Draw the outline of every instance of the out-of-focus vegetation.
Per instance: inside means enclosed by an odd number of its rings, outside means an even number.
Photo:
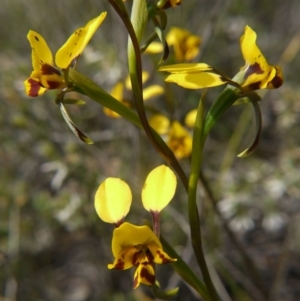
[[[100,106],[86,98],[87,105],[67,108],[76,122],[95,142],[94,146],[85,145],[76,138],[64,122],[54,101],[56,92],[48,91],[44,96],[33,99],[25,96],[22,83],[31,73],[31,49],[26,37],[29,29],[39,32],[46,40],[54,53],[74,31],[106,9],[108,16],[89,44],[79,62],[78,69],[108,91],[119,81],[127,77],[127,34],[118,17],[106,1],[89,1],[2,0],[0,7],[0,99],[1,103],[0,126],[0,300],[60,300],[73,301],[96,300],[146,300],[147,289],[132,290],[132,274],[128,271],[123,272],[107,270],[107,264],[112,262],[111,239],[112,227],[100,221],[94,210],[93,199],[99,183],[109,176],[120,177],[131,185],[134,195],[133,208],[128,218],[133,222],[142,223],[143,218],[150,218],[141,207],[140,192],[147,173],[162,161],[140,130],[122,119],[109,119]],[[254,260],[262,276],[262,286],[269,291],[269,300],[299,301],[300,261],[300,136],[300,90],[299,83],[300,61],[300,1],[254,0],[250,1],[232,0],[184,0],[180,7],[168,10],[169,26],[183,27],[202,37],[200,54],[194,61],[205,62],[233,76],[244,63],[239,49],[239,39],[247,23],[258,33],[258,44],[270,63],[283,66],[285,83],[279,90],[259,92],[262,97],[263,129],[260,143],[255,153],[246,159],[235,158],[251,139],[253,133],[252,112],[248,105],[232,107],[215,126],[206,146],[203,173],[223,215],[232,229]],[[199,198],[204,200],[201,210],[204,241],[214,280],[224,300],[259,300],[260,291],[254,290],[235,248],[231,243],[202,191]],[[193,266],[188,235],[186,198],[180,186],[175,198],[162,215],[162,232],[188,263]],[[182,121],[187,112],[196,107],[201,91],[187,91],[174,85],[167,85],[168,97],[161,96],[147,103],[150,112],[158,110],[171,117]],[[157,270],[163,287],[179,285],[181,290],[175,300],[196,300],[193,292],[179,280],[170,267]],[[145,56],[144,67],[151,75],[150,82],[163,84],[163,75],[155,72],[159,56]],[[207,98],[210,103],[222,88],[208,90]],[[185,159],[180,162],[187,171],[189,160]]]

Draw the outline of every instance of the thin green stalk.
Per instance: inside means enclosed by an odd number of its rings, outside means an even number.
[[[228,108],[232,106],[235,101],[241,97],[231,86],[227,86],[218,97],[209,110],[205,119],[204,132],[203,143],[205,143],[205,141],[211,129],[215,123],[219,118]]]
[[[192,245],[207,288],[210,298],[214,301],[218,301],[219,299],[210,276],[206,262],[202,244],[201,231],[199,216],[197,205],[197,190],[199,174],[202,163],[203,154],[204,138],[204,103],[205,93],[203,93],[202,98],[199,103],[193,136],[193,145],[191,163],[191,171],[189,179],[188,196],[188,206],[189,218],[191,234]]]
[[[113,0],[108,0],[119,15],[127,29],[130,37],[128,44],[128,53],[129,69],[135,105],[142,125],[148,138],[155,148],[173,168],[177,173],[185,188],[188,189],[188,180],[182,168],[173,153],[166,144],[163,145],[157,141],[157,137],[155,136],[148,122],[145,110],[142,89],[142,70],[141,53],[139,43],[143,33],[147,12],[146,2],[143,0],[133,2],[131,21],[121,0],[116,0],[118,4]]]

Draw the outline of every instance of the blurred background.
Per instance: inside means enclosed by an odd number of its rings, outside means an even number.
[[[79,0],[75,1],[19,0],[2,0],[0,7],[0,99],[1,105],[0,128],[0,300],[12,301],[45,300],[83,301],[88,300],[114,301],[133,300],[153,300],[147,286],[132,290],[133,271],[112,271],[107,269],[107,264],[112,263],[111,242],[113,226],[102,222],[95,213],[93,202],[95,191],[106,177],[119,177],[128,182],[134,195],[132,209],[125,220],[142,225],[144,218],[150,220],[150,216],[141,206],[140,196],[143,183],[149,170],[165,162],[154,150],[143,133],[124,119],[113,119],[106,116],[98,104],[77,94],[88,103],[83,106],[68,106],[68,110],[76,124],[94,140],[95,145],[85,145],[70,131],[54,101],[57,92],[49,91],[40,98],[29,98],[24,94],[23,82],[31,74],[31,50],[26,35],[30,29],[42,34],[54,54],[76,28],[81,27],[105,10],[109,14],[82,55],[77,68],[109,92],[118,81],[124,81],[128,73],[126,56],[127,36],[122,23],[106,1]],[[251,26],[258,34],[258,44],[270,64],[282,66],[285,79],[284,85],[279,90],[259,91],[262,98],[263,127],[260,144],[254,154],[244,159],[235,157],[252,141],[254,131],[253,116],[251,105],[233,106],[214,127],[207,143],[202,173],[213,194],[208,198],[207,191],[200,189],[199,196],[204,245],[214,281],[224,301],[247,300],[298,301],[300,294],[300,172],[300,135],[300,89],[299,84],[300,62],[300,2],[296,0],[283,1],[275,0],[183,0],[182,6],[166,11],[169,21],[167,31],[173,26],[182,27],[201,37],[200,53],[193,61],[207,63],[233,77],[244,64],[239,45],[239,39],[246,25]],[[159,55],[144,55],[144,69],[151,75],[146,85],[161,84],[169,94],[147,101],[148,111],[160,111],[170,118],[183,122],[186,113],[197,106],[202,91],[185,90],[175,85],[166,86],[163,80],[166,75],[156,73]],[[162,214],[162,233],[199,275],[191,249],[187,219],[187,201],[183,187],[179,184],[175,198]],[[249,277],[236,247],[229,238],[213,209],[210,198],[216,201],[219,210],[237,239],[251,256],[261,275],[261,288],[257,287]],[[199,300],[193,291],[178,278],[170,266],[161,266],[157,272],[162,288],[180,286],[180,292],[174,300]],[[207,96],[208,105],[222,91],[222,87],[209,90]],[[185,171],[189,171],[189,157],[180,161]],[[169,62],[174,61],[172,47]],[[154,30],[149,23],[148,34]]]

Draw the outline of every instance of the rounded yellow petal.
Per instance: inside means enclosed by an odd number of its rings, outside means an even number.
[[[127,183],[118,178],[107,178],[99,187],[96,193],[95,198],[95,208],[98,215],[104,222],[117,224],[118,222],[122,221],[129,211],[131,205],[132,199],[132,194],[130,188]]]
[[[53,65],[53,59],[52,54],[46,42],[42,36],[36,32],[30,30],[27,36],[28,39],[30,43],[32,50],[32,60],[33,70],[36,72],[41,73],[41,68],[42,64]]]
[[[144,208],[149,211],[160,212],[164,207],[168,205],[168,204],[174,196],[177,184],[177,180],[175,175],[173,171],[168,167],[164,165],[161,165],[151,171],[147,177],[142,190],[142,200]]]
[[[112,243],[112,251],[115,258],[119,257],[120,253],[121,255],[123,251],[130,251],[132,247],[138,246],[142,246],[146,248],[150,245],[156,246],[157,248],[162,249],[162,246],[159,240],[153,232],[148,226],[138,226],[125,222],[118,227],[114,229]]]
[[[162,135],[166,134],[169,130],[170,124],[170,120],[166,117],[162,115],[158,114],[151,116],[149,120],[149,124],[155,131],[161,135]]]
[[[93,19],[89,22],[88,22],[84,28],[80,28],[75,31],[70,37],[64,45],[60,48],[56,54],[55,61],[57,66],[62,69],[66,69],[70,65],[72,61],[80,55],[94,34],[97,29],[105,18],[107,13],[103,11],[98,17]]]

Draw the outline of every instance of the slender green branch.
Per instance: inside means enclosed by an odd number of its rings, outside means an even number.
[[[138,23],[145,18],[140,14],[146,9],[141,5],[145,5],[145,1],[134,1],[132,11],[135,28],[134,28],[129,16],[120,6],[123,5],[122,1],[118,1],[118,6],[114,0],[108,0],[115,9],[126,27],[130,37],[130,40],[128,44],[128,51],[129,69],[135,103],[137,111],[146,134],[155,148],[173,168],[177,173],[185,188],[188,189],[188,180],[182,168],[173,153],[166,144],[163,147],[157,140],[148,122],[145,111],[142,90],[142,70],[141,53],[139,43],[139,39],[141,38],[143,29],[143,24]]]
[[[199,103],[193,136],[193,145],[191,163],[191,171],[189,179],[188,196],[188,208],[190,225],[192,245],[200,268],[203,276],[204,281],[207,287],[211,300],[217,301],[219,298],[217,294],[210,276],[206,262],[202,244],[201,231],[199,216],[196,200],[197,200],[197,193],[198,179],[200,170],[202,163],[203,154],[204,138],[204,103],[205,93],[203,93],[202,98]]]

